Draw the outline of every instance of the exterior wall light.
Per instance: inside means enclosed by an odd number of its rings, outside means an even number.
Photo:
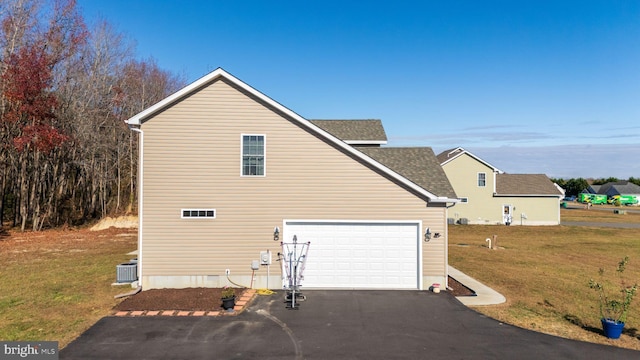
[[[441,237],[441,233],[437,232],[432,234],[430,228],[427,228],[424,235],[424,240],[425,242],[429,242],[433,236],[433,238],[439,238]]]
[[[273,239],[274,241],[278,241],[279,239],[280,231],[278,227],[276,226],[274,229],[273,235]]]

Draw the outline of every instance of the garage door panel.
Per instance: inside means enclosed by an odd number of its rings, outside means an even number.
[[[362,270],[368,270],[368,268],[369,268],[367,263],[354,263],[354,269],[357,270],[361,271]]]
[[[308,288],[418,288],[418,277],[419,228],[417,223],[325,223],[324,222],[287,222],[285,229],[285,239],[296,235],[299,242],[311,242],[302,286]]]

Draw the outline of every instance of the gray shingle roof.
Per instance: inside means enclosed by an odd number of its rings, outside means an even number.
[[[435,156],[433,150],[429,147],[367,147],[358,149],[375,160],[403,176],[412,182],[437,196],[442,197],[455,198],[457,197],[447,177]]]
[[[599,191],[602,185],[596,185],[592,184],[585,190],[588,190],[589,193],[592,193],[597,194]]]
[[[538,195],[561,196],[562,194],[559,190],[547,176],[543,174],[503,174],[505,173],[496,175],[496,191],[497,195]]]
[[[362,120],[309,120],[310,122],[345,142],[356,141],[386,142],[387,138],[381,120],[373,119],[366,119]]]
[[[598,194],[606,194],[610,196],[622,194],[640,194],[640,186],[625,180],[621,181],[607,183],[601,186],[596,190]]]

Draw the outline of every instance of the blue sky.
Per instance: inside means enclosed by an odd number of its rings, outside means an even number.
[[[89,25],[103,18],[136,44],[136,57],[155,59],[160,67],[184,76],[190,83],[219,66],[307,119],[382,119],[391,146],[431,146],[435,152],[461,146],[508,173],[544,173],[552,177],[640,177],[640,1],[544,1],[298,1],[78,0],[78,4]]]

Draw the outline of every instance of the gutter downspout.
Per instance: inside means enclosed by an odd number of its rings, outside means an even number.
[[[496,185],[497,179],[497,173],[494,169],[493,174],[493,193],[494,195],[498,193],[496,191],[497,189]]]
[[[144,158],[144,133],[140,128],[135,128],[128,124],[129,129],[140,134],[139,151],[139,175],[138,198],[139,203],[138,212],[139,223],[138,232],[139,232],[138,237],[138,287],[142,289],[143,259],[143,254],[142,250],[143,236],[143,190]]]

